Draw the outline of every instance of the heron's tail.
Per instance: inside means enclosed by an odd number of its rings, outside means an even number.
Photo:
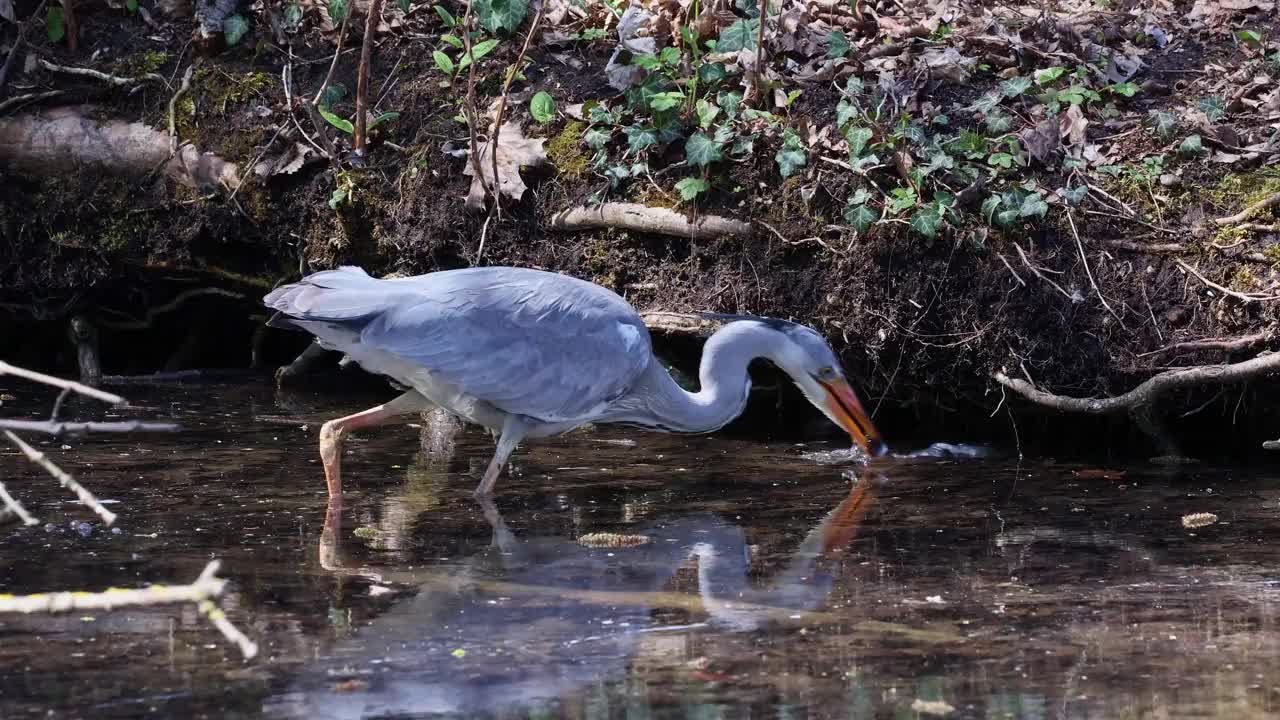
[[[346,325],[361,325],[388,307],[393,296],[378,279],[372,277],[359,267],[344,266],[333,270],[318,272],[297,282],[277,288],[264,297],[263,304],[279,312],[268,323],[276,327],[294,327],[297,320],[316,321]]]

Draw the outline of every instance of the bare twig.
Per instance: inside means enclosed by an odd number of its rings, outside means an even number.
[[[157,423],[137,421],[107,422],[66,422],[6,419],[0,418],[0,430],[40,433],[60,437],[69,436],[76,437],[93,433],[167,432],[176,432],[181,429],[179,425],[172,423]]]
[[[358,70],[357,81],[356,114],[353,138],[353,148],[356,157],[364,157],[367,140],[368,87],[368,78],[374,35],[382,12],[383,0],[372,0],[369,7]]]
[[[1280,295],[1247,294],[1232,290],[1207,279],[1204,275],[1188,264],[1180,259],[1174,259],[1177,265],[1194,276],[1207,286],[1224,294],[1246,302],[1264,302],[1276,300],[1280,300]]]
[[[54,387],[62,389],[69,389],[80,394],[114,405],[123,405],[127,402],[124,398],[80,383],[51,376],[41,373],[17,367],[6,362],[0,360],[0,375],[11,375]]]
[[[1100,398],[1076,398],[1044,392],[1025,380],[1010,377],[999,371],[992,376],[1001,385],[1038,404],[1055,410],[1100,415],[1134,410],[1140,407],[1149,407],[1159,396],[1176,389],[1206,385],[1223,385],[1237,383],[1274,373],[1280,372],[1280,353],[1270,353],[1237,363],[1207,366],[1199,366],[1162,372],[1148,379],[1132,390],[1119,396]]]
[[[51,461],[44,453],[35,449],[11,431],[3,430],[5,437],[29,459],[42,467],[62,485],[76,494],[79,500],[97,514],[107,526],[113,524],[117,517],[114,513],[102,506],[93,494],[81,485],[77,481]]]
[[[998,253],[997,255],[1002,262],[1020,285],[1026,288],[1027,284],[1012,267],[1002,253]]]
[[[1123,326],[1123,321],[1110,305],[1097,284],[1092,274],[1082,242],[1075,225],[1072,212],[1069,208],[1067,211],[1067,218],[1088,278],[1106,310]]]
[[[1069,293],[1053,280],[1044,274],[1041,270],[1031,263],[1029,259],[1018,243],[1014,242],[1014,246],[1025,265],[1036,276],[1050,285],[1064,296],[1074,303],[1078,301],[1077,297]]]
[[[1231,225],[1243,222],[1258,212],[1280,205],[1280,192],[1277,192],[1253,204],[1236,214],[1221,218],[1215,219],[1214,222],[1219,225]]]
[[[126,87],[148,82],[157,82],[163,84],[167,84],[164,77],[156,73],[149,73],[136,77],[124,77],[112,75],[88,68],[83,68],[59,65],[43,59],[39,61],[41,66],[50,71],[65,74],[91,78],[119,87]]]
[[[765,28],[767,23],[769,2],[765,0],[759,0],[759,23],[757,33],[757,45],[755,63],[755,73],[753,85],[754,89],[754,99],[758,107],[763,107],[763,100],[762,83],[764,75],[763,56]]]
[[[1138,358],[1173,351],[1219,351],[1228,353],[1246,350],[1269,343],[1278,336],[1274,331],[1267,331],[1253,334],[1229,338],[1212,338],[1174,343],[1159,349],[1139,354]]]
[[[523,63],[532,39],[538,30],[545,9],[548,3],[544,0],[540,5],[530,26],[519,54],[515,62],[508,68],[498,105],[489,143],[491,149],[491,161],[495,186],[500,186],[499,176],[498,153],[500,131],[504,117],[510,88]],[[501,199],[495,189],[495,197],[494,210],[501,219]]]
[[[39,521],[30,515],[22,505],[8,493],[3,483],[0,483],[0,500],[7,511],[15,515],[27,526],[38,524]]]
[[[330,84],[334,76],[339,57],[341,54],[349,20],[352,13],[352,8],[348,6],[339,30],[336,49],[326,75],[312,102],[317,105],[321,102],[324,93]]]
[[[1129,251],[1156,254],[1176,254],[1186,251],[1186,247],[1178,243],[1143,243],[1118,239],[1107,239],[1103,241],[1107,246]]]
[[[109,610],[117,608],[186,603],[195,603],[198,608],[228,640],[236,644],[247,660],[257,655],[258,646],[232,625],[225,615],[211,600],[224,593],[227,581],[216,576],[221,561],[212,560],[196,580],[188,585],[154,585],[138,589],[109,588],[102,592],[66,592],[44,593],[22,596],[0,595],[0,613],[59,613],[90,610]]]
[[[477,111],[475,99],[475,75],[477,62],[473,55],[470,33],[473,4],[472,0],[467,0],[462,25],[461,33],[464,43],[464,57],[469,58],[468,67],[467,89],[464,108],[464,114],[467,120],[469,135],[469,153],[473,171],[478,179],[486,196],[492,194],[489,185],[483,174],[482,169],[477,132]],[[497,203],[497,187],[492,192]],[[497,176],[493,181],[498,182]]]
[[[178,148],[178,139],[176,127],[176,109],[177,103],[181,97],[189,91],[194,65],[190,64],[187,68],[183,75],[180,87],[170,99],[168,109],[170,144],[170,155],[173,156],[177,154]]]

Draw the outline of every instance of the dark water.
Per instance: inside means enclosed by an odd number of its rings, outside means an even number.
[[[306,395],[281,397],[264,388],[209,387],[155,391],[123,388],[139,407],[123,415],[175,419],[189,428],[183,435],[113,438],[41,446],[119,512],[118,531],[103,527],[65,491],[6,449],[0,456],[0,478],[45,525],[0,527],[0,594],[190,582],[211,557],[222,557],[232,591],[221,601],[230,618],[263,646],[260,657],[248,663],[189,607],[167,607],[49,616],[0,616],[0,717],[201,717],[798,718],[1070,718],[1275,717],[1280,714],[1280,475],[1273,470],[1148,465],[1105,469],[1038,461],[898,459],[856,473],[804,457],[834,447],[777,445],[713,437],[668,437],[613,430],[536,443],[518,452],[516,477],[503,477],[492,507],[469,494],[492,450],[488,435],[472,430],[458,438],[452,458],[433,458],[420,451],[419,430],[404,426],[356,436],[347,443],[345,507],[328,518],[315,438],[322,419],[357,409],[358,399]],[[30,416],[48,409],[44,398],[19,398],[0,409],[7,416]],[[1215,512],[1218,523],[1188,531],[1180,518],[1194,512]]]

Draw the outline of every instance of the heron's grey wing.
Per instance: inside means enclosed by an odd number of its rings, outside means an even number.
[[[547,422],[586,421],[631,388],[652,358],[649,334],[633,307],[603,287],[554,273],[508,268],[477,268],[388,281],[397,291],[412,288],[412,300],[403,299],[374,316],[360,332],[361,343],[393,354],[422,367],[473,396],[507,412],[524,415]]]

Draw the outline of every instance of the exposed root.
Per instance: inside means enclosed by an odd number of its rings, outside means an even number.
[[[1140,408],[1153,406],[1160,396],[1174,390],[1196,386],[1233,384],[1280,372],[1280,353],[1268,353],[1239,363],[1207,366],[1198,366],[1162,372],[1148,379],[1132,390],[1122,395],[1104,398],[1076,398],[1044,392],[1025,380],[1009,377],[1003,372],[994,373],[993,378],[1003,386],[1042,406],[1059,411],[1099,415],[1127,412],[1131,413]]]
[[[688,238],[692,240],[713,239],[726,236],[746,236],[752,233],[751,223],[710,215],[701,216],[695,221],[690,221],[685,215],[669,209],[651,207],[630,203],[605,203],[597,207],[578,206],[558,212],[551,218],[550,227],[555,230],[568,231],[602,228],[614,228]]]
[[[189,91],[194,65],[189,65],[184,73],[179,89],[175,93],[170,99],[168,107],[168,128],[170,140],[170,156],[176,155],[178,150],[178,138],[176,130],[176,106],[178,101],[183,95]]]
[[[1268,295],[1243,293],[1232,290],[1207,279],[1204,275],[1188,264],[1180,259],[1175,259],[1176,264],[1184,270],[1194,276],[1207,286],[1223,294],[1245,302],[1264,302],[1276,300],[1280,300],[1280,295]]]
[[[641,319],[650,331],[665,334],[694,336],[703,338],[708,337],[721,328],[725,322],[721,320],[697,314],[660,311],[641,312]]]
[[[1214,222],[1219,225],[1234,225],[1245,221],[1256,213],[1275,207],[1280,204],[1280,191],[1253,204],[1236,214],[1229,216],[1215,219]]]
[[[1267,331],[1254,334],[1230,338],[1206,339],[1191,341],[1178,342],[1156,350],[1140,354],[1139,357],[1143,357],[1173,351],[1219,351],[1227,353],[1244,351],[1268,343],[1277,338],[1276,332]]]
[[[51,91],[24,94],[12,97],[0,103],[0,114],[26,103],[35,102],[57,98],[66,94],[62,91],[55,90]]]
[[[149,82],[167,83],[165,78],[157,73],[148,73],[144,75],[131,78],[112,75],[88,68],[83,68],[60,65],[41,59],[39,64],[48,71],[94,79],[119,87],[127,87]]]

